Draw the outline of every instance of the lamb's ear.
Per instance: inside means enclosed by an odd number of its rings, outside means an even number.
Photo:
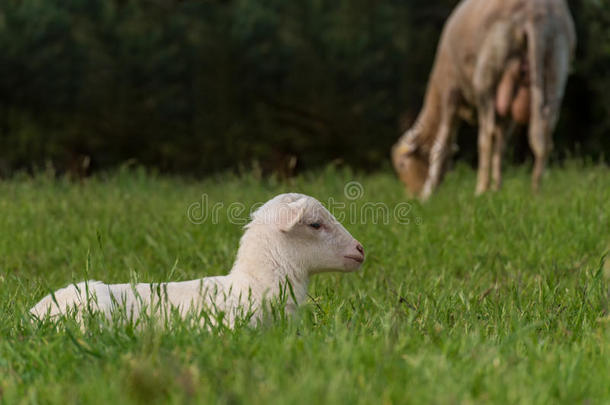
[[[283,232],[288,232],[297,224],[302,220],[305,208],[305,207],[302,201],[297,201],[290,203],[286,204],[280,208],[280,211],[278,221],[278,225],[279,229]]]

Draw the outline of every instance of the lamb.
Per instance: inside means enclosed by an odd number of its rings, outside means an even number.
[[[266,304],[279,296],[282,289],[290,289],[290,296],[285,305],[286,313],[292,313],[306,298],[309,279],[314,274],[331,271],[352,272],[358,269],[364,261],[364,249],[321,203],[312,197],[301,194],[291,193],[279,195],[267,202],[252,214],[252,220],[245,228],[233,267],[228,275],[211,277],[188,281],[153,284],[107,284],[97,281],[90,281],[68,286],[46,296],[30,310],[32,315],[40,319],[57,316],[75,311],[81,322],[83,313],[89,309],[103,313],[110,320],[119,307],[126,310],[130,318],[137,320],[146,309],[153,315],[161,315],[169,309],[176,311],[183,317],[202,310],[211,314],[212,323],[219,319],[229,327],[234,327],[236,320],[246,316],[250,317],[249,324],[254,325],[260,321]]]
[[[541,178],[552,144],[551,135],[557,122],[570,64],[576,47],[576,37],[573,20],[564,0],[462,0],[451,15],[443,31],[430,77],[422,110],[415,123],[392,148],[392,158],[395,169],[409,191],[424,200],[428,199],[441,182],[458,126],[458,118],[467,118],[472,108],[476,109],[479,127],[478,145],[479,159],[476,194],[485,193],[489,187],[491,170],[494,190],[501,187],[501,168],[505,137],[518,123],[529,124],[528,137],[535,159],[532,177],[532,189],[539,190]]]

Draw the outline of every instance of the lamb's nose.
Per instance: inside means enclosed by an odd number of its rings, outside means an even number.
[[[363,247],[359,242],[356,246],[356,248],[358,251],[359,252],[363,255],[364,255],[364,249]]]

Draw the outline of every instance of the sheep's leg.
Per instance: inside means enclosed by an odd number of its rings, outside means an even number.
[[[492,151],[492,147],[495,124],[495,113],[492,105],[487,105],[479,109],[479,123],[478,146],[479,161],[478,168],[477,184],[475,194],[480,195],[487,191],[489,187],[490,175],[490,167]]]
[[[440,182],[442,174],[443,166],[447,157],[447,153],[449,148],[449,144],[455,131],[456,123],[455,115],[458,107],[457,97],[452,92],[447,98],[443,111],[438,132],[430,152],[428,176],[423,188],[420,199],[425,201],[430,197],[437,187]]]
[[[507,125],[497,125],[494,132],[494,136],[495,138],[493,146],[492,163],[492,178],[493,184],[492,186],[494,191],[498,191],[502,185],[502,162],[504,150],[507,138],[509,138],[513,132],[516,124],[512,122]]]
[[[512,88],[514,80],[508,71],[506,78],[502,78],[507,70],[506,66],[512,46],[512,24],[508,22],[494,24],[479,52],[473,78],[473,85],[476,93],[479,123],[478,146],[479,160],[476,191],[476,196],[486,192],[489,188],[493,141],[494,141],[496,105],[498,101],[501,112],[508,113],[512,96]],[[501,153],[502,147],[501,141],[497,148]],[[518,65],[509,69],[516,69]]]
[[[450,123],[444,122],[440,126],[438,134],[430,153],[430,164],[428,172],[428,176],[423,188],[421,195],[421,199],[424,201],[430,197],[440,182],[440,178],[442,173],[442,168],[446,158],[448,146],[448,141],[452,132],[452,129]]]
[[[540,31],[532,24],[527,29],[529,40],[528,56],[529,58],[531,84],[530,85],[531,97],[529,130],[528,137],[529,143],[535,158],[534,167],[532,175],[532,190],[537,191],[540,186],[540,180],[545,167],[547,157],[549,152],[549,148],[546,137],[547,128],[547,122],[545,115],[544,74],[543,68],[544,52],[544,40]]]
[[[549,154],[552,149],[552,133],[556,125],[568,75],[569,70],[570,52],[569,39],[565,33],[555,32],[551,38],[547,38],[534,27],[530,27],[528,33],[531,39],[530,53],[531,75],[531,88],[532,100],[529,139],[530,145],[535,157],[535,161],[532,176],[532,190],[538,191]]]
[[[548,137],[548,120],[546,116],[548,115],[548,109],[542,106],[538,100],[542,100],[541,90],[537,89],[532,92],[532,98],[535,100],[533,104],[538,106],[539,111],[532,114],[529,131],[528,138],[530,146],[534,155],[534,166],[532,174],[532,190],[536,193],[539,189],[542,176],[550,150],[550,143]]]
[[[535,158],[533,171],[532,176],[532,189],[534,192],[538,192],[540,188],[541,179],[543,174],[550,149],[544,142],[544,144],[540,144],[537,146],[530,144],[534,152]]]
[[[502,157],[504,146],[504,128],[498,125],[495,129],[494,134],[494,139],[492,159],[492,176],[493,184],[492,186],[494,191],[498,191],[501,187],[502,179]]]

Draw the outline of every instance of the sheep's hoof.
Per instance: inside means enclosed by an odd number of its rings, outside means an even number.
[[[487,192],[487,187],[483,187],[477,186],[476,190],[475,191],[475,195],[476,197],[480,197],[481,196]]]
[[[419,197],[419,200],[423,203],[428,201],[431,196],[433,192],[432,187],[431,187],[428,185],[426,185],[422,191]]]
[[[532,183],[531,189],[533,194],[539,194],[540,190],[540,184],[536,183]]]
[[[418,199],[421,203],[425,203],[429,200],[430,196],[428,195],[420,195]]]

